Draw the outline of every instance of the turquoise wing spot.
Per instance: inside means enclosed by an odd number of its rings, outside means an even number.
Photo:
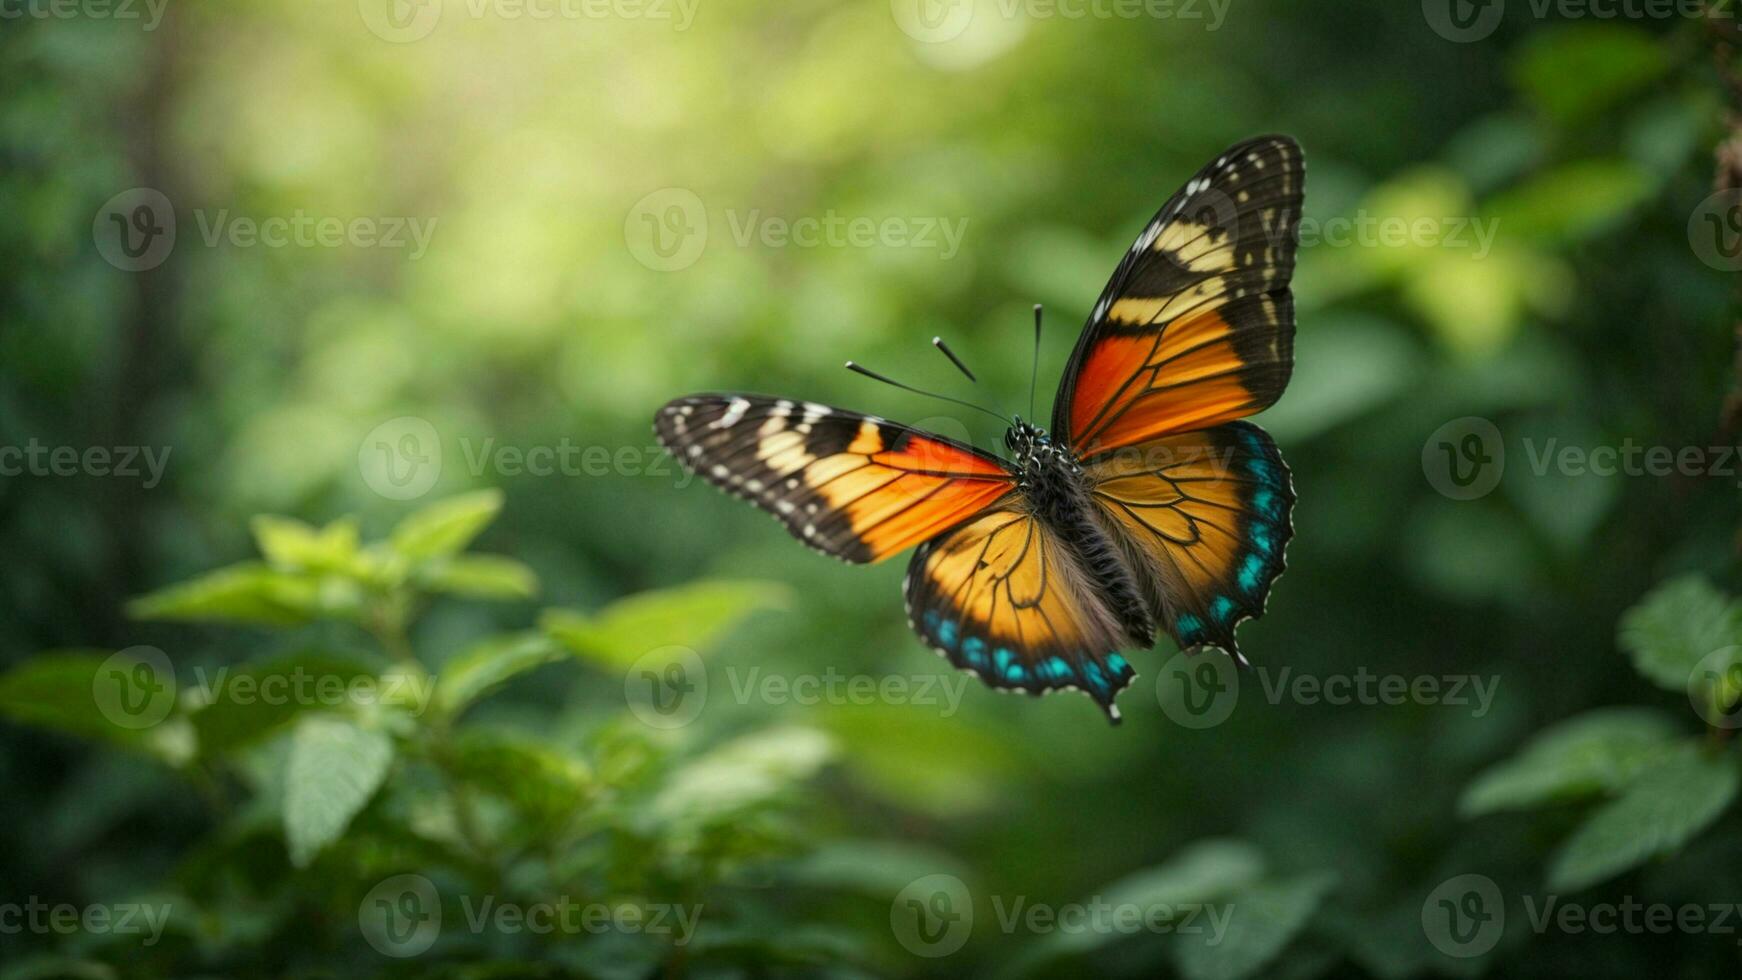
[[[1062,657],[1054,656],[1046,660],[1046,665],[1051,677],[1056,680],[1068,677],[1071,672],[1068,664]]]
[[[1023,665],[1016,663],[1011,663],[1005,671],[1005,678],[1014,683],[1020,683],[1026,678],[1026,670]]]
[[[1274,545],[1274,539],[1271,526],[1267,524],[1254,524],[1250,531],[1250,539],[1257,550],[1267,556],[1273,553]]]
[[[1107,680],[1100,668],[1095,663],[1091,662],[1086,665],[1085,671],[1089,682],[1096,690],[1105,691],[1108,685]]]
[[[1181,642],[1189,645],[1198,641],[1204,633],[1204,624],[1196,615],[1187,613],[1178,617],[1176,624]]]
[[[1239,574],[1239,580],[1241,588],[1248,593],[1256,593],[1262,587],[1264,564],[1262,557],[1258,554],[1249,554],[1242,563]]]
[[[982,669],[986,666],[987,660],[984,641],[976,636],[969,636],[962,642],[962,651],[969,664],[977,669]]]
[[[1127,662],[1121,654],[1115,652],[1108,655],[1107,662],[1109,666],[1115,674],[1120,674],[1124,672],[1127,666]]]
[[[1212,614],[1218,621],[1226,623],[1237,609],[1236,603],[1229,596],[1219,595],[1212,602]]]
[[[952,620],[942,622],[937,628],[936,633],[940,644],[948,650],[954,650],[957,642],[957,624]]]
[[[1000,647],[995,650],[994,657],[994,664],[999,671],[1008,674],[1010,668],[1014,661],[1014,654],[1007,648]]]

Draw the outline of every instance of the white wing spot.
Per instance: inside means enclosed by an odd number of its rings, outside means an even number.
[[[750,406],[750,402],[742,398],[733,398],[728,405],[727,411],[717,420],[711,424],[712,429],[727,428],[737,423],[744,415]]]

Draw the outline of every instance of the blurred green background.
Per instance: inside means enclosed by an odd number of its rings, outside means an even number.
[[[1532,918],[1544,901],[1694,905],[1742,901],[1730,687],[1687,687],[1741,641],[1736,465],[1722,407],[1735,385],[1739,209],[1714,152],[1733,136],[1736,19],[1555,5],[1252,0],[1126,8],[988,0],[578,3],[178,0],[125,7],[0,4],[0,446],[16,448],[0,481],[0,824],[0,976],[500,975],[1369,975],[1736,975],[1737,939],[1714,928],[1596,932]],[[654,446],[649,420],[665,399],[697,390],[755,390],[872,411],[994,446],[994,423],[842,372],[848,356],[915,383],[962,387],[925,341],[941,333],[982,377],[976,396],[1021,412],[1029,373],[1028,307],[1047,304],[1041,406],[1104,279],[1154,208],[1228,143],[1273,130],[1298,137],[1308,161],[1294,381],[1264,424],[1291,464],[1299,497],[1288,571],[1241,642],[1255,664],[1218,723],[1195,726],[1171,645],[1142,653],[1116,729],[1084,697],[1004,698],[952,672],[907,631],[899,591],[904,562],[849,568],[798,547],[765,518],[676,471]],[[207,704],[191,687],[217,669],[434,682],[436,703]],[[701,907],[688,943],[646,928],[537,932],[468,922],[481,900],[530,908],[562,897],[610,908]],[[1061,907],[1097,898],[1120,908],[1231,908],[1223,934],[1006,922],[1012,905]],[[1361,675],[1480,680],[1492,702],[1327,703],[1285,685]],[[1439,492],[1434,460],[1471,416],[1491,424],[1506,457],[1490,493]],[[100,692],[118,650],[184,690],[148,728],[119,726]],[[30,926],[18,908],[167,907],[162,935]],[[1597,475],[1542,454],[1630,445],[1703,451],[1680,472]],[[1477,938],[1432,924],[1444,883],[1473,873],[1493,888]],[[406,912],[399,874],[431,886],[440,935],[371,931],[370,917]],[[910,684],[894,697],[770,694],[834,676]],[[707,684],[673,726],[657,678]]]

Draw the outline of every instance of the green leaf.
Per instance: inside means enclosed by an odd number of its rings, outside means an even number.
[[[99,674],[113,656],[106,652],[75,650],[44,653],[28,659],[0,677],[0,714],[19,723],[134,749],[147,747],[149,728],[125,727],[104,713],[96,696]],[[137,703],[157,692],[133,689],[132,672],[122,671],[119,678],[130,685],[127,697]],[[148,676],[147,682],[161,684],[164,680]]]
[[[1305,926],[1335,882],[1332,875],[1323,873],[1299,877],[1285,882],[1253,886],[1237,891],[1219,904],[1227,917],[1220,935],[1214,922],[1204,923],[1204,930],[1196,934],[1182,933],[1174,950],[1175,964],[1185,980],[1235,980],[1255,974],[1282,951]]]
[[[1160,909],[1217,902],[1234,892],[1256,885],[1264,873],[1266,863],[1261,852],[1251,844],[1237,839],[1210,839],[1189,844],[1166,863],[1135,872],[1097,891],[1096,903],[1115,908]],[[1009,975],[1026,975],[1056,957],[1084,954],[1118,939],[1125,933],[1109,930],[1086,929],[1074,931],[1055,931],[1025,951],[1008,969]]]
[[[223,755],[247,747],[308,712],[321,709],[336,710],[344,705],[330,702],[337,686],[340,698],[357,684],[373,682],[375,670],[366,658],[323,651],[298,651],[255,663],[193,671],[191,691],[198,701],[190,716],[203,751]]]
[[[1584,713],[1540,732],[1519,754],[1486,770],[1467,787],[1459,802],[1459,810],[1467,818],[1503,810],[1530,808],[1620,789],[1674,743],[1678,727],[1662,713],[1643,708],[1611,708]]]
[[[756,610],[785,607],[789,593],[785,587],[774,583],[720,580],[699,582],[676,588],[642,593],[617,601],[594,616],[563,610],[548,610],[541,619],[541,627],[576,654],[615,670],[625,669],[650,648],[677,645],[701,651],[713,645],[721,635]]]
[[[812,775],[835,755],[833,743],[823,732],[801,726],[773,729],[738,738],[689,763],[673,773],[651,805],[655,816],[668,821],[714,822],[733,819],[740,810],[769,801],[795,783]]]
[[[380,732],[366,731],[345,720],[328,715],[305,717],[298,725],[293,736],[285,784],[284,826],[291,862],[298,867],[306,867],[320,850],[336,840],[379,788],[392,762],[394,752],[391,740]]]
[[[464,550],[479,533],[497,516],[503,504],[503,494],[498,490],[493,489],[464,494],[434,503],[412,514],[395,527],[390,536],[390,544],[397,553],[413,561],[417,561],[452,555]]]
[[[1700,662],[1713,652],[1742,643],[1742,606],[1709,584],[1702,576],[1695,574],[1671,580],[1654,589],[1621,617],[1617,643],[1631,656],[1636,670],[1664,689],[1687,692]]]
[[[357,522],[351,519],[336,521],[319,530],[296,519],[261,514],[252,520],[250,526],[261,553],[275,567],[292,570],[349,571],[358,552],[359,534]]]
[[[1715,820],[1733,800],[1739,787],[1736,760],[1726,755],[1707,754],[1698,743],[1689,743],[1645,772],[1618,797],[1593,813],[1558,851],[1549,868],[1548,881],[1550,889],[1577,890],[1608,879],[1653,858],[1671,854]]]
[[[1580,122],[1599,113],[1661,76],[1670,66],[1669,48],[1651,34],[1633,27],[1591,22],[1568,24],[1535,33],[1521,46],[1513,72],[1521,88],[1543,112],[1562,125]]]
[[[534,597],[538,589],[537,577],[531,569],[518,561],[496,556],[463,555],[431,563],[416,575],[416,584],[425,591],[459,595],[481,599],[520,600]]]
[[[579,809],[593,785],[592,773],[582,761],[534,740],[508,732],[469,728],[456,737],[448,761],[449,769],[462,780],[510,803],[533,825],[536,837],[561,828]]]
[[[130,601],[127,608],[130,615],[140,619],[190,621],[222,621],[277,626],[293,626],[308,622],[324,609],[321,582],[302,574],[280,571],[261,563],[250,562],[229,566],[190,581],[158,590]]]
[[[1543,173],[1528,182],[1492,198],[1482,209],[1486,217],[1494,222],[1509,241],[1526,238],[1553,243],[1566,243],[1598,234],[1652,195],[1656,189],[1649,172],[1627,160],[1587,160],[1560,166]]]
[[[448,661],[440,670],[435,699],[437,710],[451,717],[462,711],[473,702],[514,677],[545,664],[564,659],[564,651],[548,637],[542,634],[529,632],[486,641]]]

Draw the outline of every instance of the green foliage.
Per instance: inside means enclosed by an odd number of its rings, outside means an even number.
[[[1735,799],[1738,781],[1737,762],[1732,753],[1713,757],[1697,745],[1687,745],[1639,775],[1612,800],[1595,811],[1555,855],[1548,874],[1549,888],[1575,890],[1597,883],[1650,859],[1676,852],[1692,837],[1708,827]]]
[[[35,895],[83,908],[162,899],[175,908],[160,942],[94,932],[6,934],[0,976],[1169,976],[1730,976],[1734,937],[1532,929],[1520,901],[1684,906],[1731,899],[1742,881],[1736,766],[1736,483],[1717,472],[1593,474],[1542,463],[1542,447],[1708,447],[1735,373],[1735,272],[1695,253],[1725,215],[1700,213],[1736,112],[1724,17],[1443,2],[1168,4],[1169,17],[1068,17],[1048,3],[702,3],[685,29],[647,17],[513,18],[520,5],[317,5],[169,3],[154,30],[122,16],[18,17],[0,25],[0,513],[0,783],[11,831],[0,846],[0,905]],[[805,552],[749,508],[708,490],[657,451],[647,421],[663,400],[689,391],[753,389],[873,412],[995,448],[1002,428],[959,407],[865,384],[838,368],[850,356],[928,388],[945,383],[923,340],[944,335],[980,376],[972,400],[1027,415],[1030,304],[1043,301],[1038,414],[1105,277],[1165,195],[1230,141],[1270,130],[1299,136],[1309,166],[1292,379],[1279,404],[1253,419],[1276,436],[1299,493],[1287,572],[1240,640],[1254,665],[1222,725],[1186,730],[1156,707],[1155,684],[1173,650],[1138,651],[1118,730],[1080,696],[999,697],[924,649],[901,622],[901,560],[852,569]],[[623,930],[545,935],[469,924],[483,899],[513,908],[560,896],[613,908],[700,904],[692,942]],[[1139,908],[1228,903],[1232,943],[1152,931],[1001,928],[993,902],[1090,903]],[[1299,678],[1476,676],[1497,683],[1492,705],[1301,703],[1268,687],[1285,667]],[[117,192],[144,185],[173,199],[178,238],[162,265],[136,274],[110,264],[94,221]],[[1467,415],[1493,422],[1505,443],[1504,476],[1491,495],[1452,501],[1422,472],[1440,426]],[[1460,958],[1429,941],[1423,904],[1442,881],[1488,876],[1509,913],[1494,949]],[[936,874],[967,884],[976,921],[960,951],[931,959],[896,938],[894,897]],[[426,248],[237,245],[228,228],[297,216],[347,223],[393,216],[434,229]],[[362,926],[374,889],[402,874],[425,878],[441,898],[442,935],[413,957],[381,952]],[[889,243],[772,246],[760,232],[834,218],[963,228],[956,253]],[[169,460],[158,476],[58,475],[14,454],[35,444],[74,451],[141,446]],[[950,698],[780,699],[745,683],[753,670],[780,681],[921,682]],[[361,735],[325,791],[287,784],[303,726]],[[645,722],[645,678],[704,669],[705,709],[675,729]],[[1491,36],[1454,43],[1433,30],[1438,11],[1485,16],[1504,8]],[[704,247],[684,269],[655,268],[648,232]],[[920,41],[907,14],[962,16],[960,37]]]
[[[1531,808],[1620,790],[1664,755],[1673,742],[1678,729],[1672,720],[1655,710],[1622,708],[1592,711],[1543,730],[1518,755],[1487,770],[1464,790],[1459,810],[1469,817],[1502,810]]]
[[[1279,882],[1249,886],[1233,892],[1226,901],[1230,913],[1226,930],[1220,937],[1208,932],[1185,935],[1177,948],[1176,961],[1181,976],[1189,980],[1237,980],[1254,975],[1271,963],[1305,926],[1335,882],[1333,874],[1315,874]]]
[[[771,583],[751,582],[704,582],[624,599],[591,616],[566,610],[550,610],[541,619],[542,629],[577,655],[609,668],[624,668],[644,654],[646,637],[667,637],[668,645],[703,650],[713,645],[722,634],[755,610],[785,608],[789,594],[784,587]]]
[[[284,810],[285,839],[292,865],[306,867],[316,853],[339,838],[358,811],[369,801],[386,777],[394,756],[393,743],[384,733],[366,730],[347,720],[313,715],[300,721],[293,735],[285,779]]]
[[[1684,693],[1695,678],[1696,668],[1711,655],[1742,644],[1742,603],[1720,592],[1701,576],[1689,575],[1666,583],[1658,587],[1621,619],[1619,644],[1632,658],[1635,668],[1646,678],[1668,690]]]
[[[1459,809],[1469,817],[1510,809],[1538,809],[1565,802],[1601,799],[1551,857],[1545,879],[1549,889],[1570,891],[1591,887],[1654,859],[1669,857],[1718,820],[1736,798],[1742,763],[1731,748],[1679,735],[1672,720],[1653,709],[1611,708],[1586,713],[1542,731],[1520,754],[1489,769],[1464,790]],[[1659,686],[1699,697],[1695,668],[1714,651],[1724,651],[1737,641],[1738,603],[1696,575],[1662,584],[1621,616],[1617,644],[1630,653],[1640,674]],[[1734,703],[1721,685],[1719,698],[1709,707],[1727,711]]]

